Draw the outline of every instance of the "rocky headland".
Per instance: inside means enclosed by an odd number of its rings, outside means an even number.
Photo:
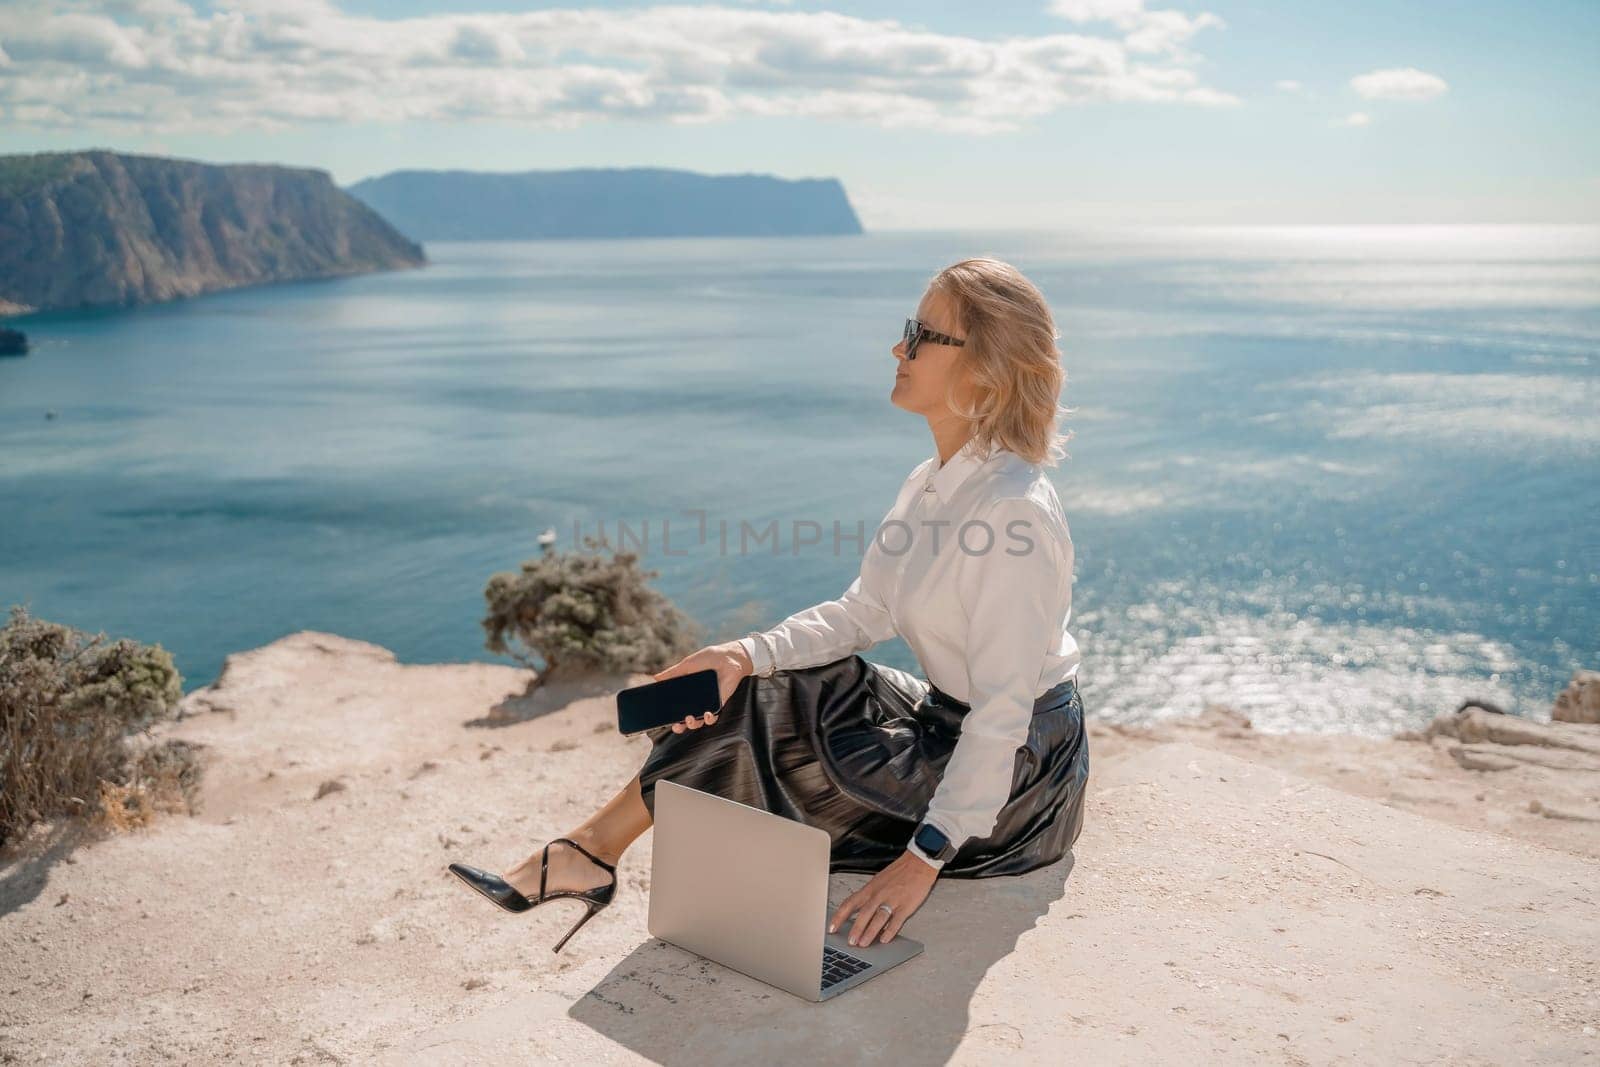
[[[425,264],[424,250],[364,203],[337,187],[325,170],[254,164],[216,165],[187,160],[90,150],[77,152],[0,156],[0,315],[96,307],[126,307],[248,285],[416,267]]]

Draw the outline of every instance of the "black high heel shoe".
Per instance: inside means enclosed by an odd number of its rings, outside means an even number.
[[[568,940],[592,917],[611,903],[617,886],[615,866],[597,857],[575,841],[567,838],[555,838],[542,849],[540,889],[537,898],[531,900],[499,876],[465,864],[451,863],[448,870],[466,884],[505,910],[516,913],[524,912],[550,900],[569,898],[581,899],[587,904],[587,911],[552,950],[558,953]],[[583,890],[560,890],[546,893],[549,846],[555,843],[563,843],[575,849],[612,875],[610,884]]]

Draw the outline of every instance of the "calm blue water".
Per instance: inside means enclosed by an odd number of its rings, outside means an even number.
[[[889,404],[897,332],[938,266],[970,254],[994,254],[1021,266],[1053,302],[1067,359],[1072,457],[1054,472],[1078,551],[1074,615],[1089,713],[1127,722],[1191,713],[1208,700],[1235,704],[1265,729],[1388,731],[1478,695],[1540,718],[1576,666],[1600,667],[1600,228],[1350,228],[1039,233],[900,233],[851,238],[711,239],[432,245],[426,270],[251,289],[125,312],[27,317],[34,354],[0,362],[0,607],[22,601],[41,617],[161,644],[175,653],[188,691],[215,678],[224,656],[308,627],[377,642],[410,663],[486,659],[480,624],[484,581],[535,553],[540,530],[649,534],[643,561],[666,592],[721,640],[840,594],[860,563],[852,541],[833,552],[831,525],[872,530],[907,471],[933,452],[926,422]],[[823,545],[738,552],[738,527],[820,522]],[[898,639],[869,655],[915,670]],[[713,536],[697,543],[699,508]]]

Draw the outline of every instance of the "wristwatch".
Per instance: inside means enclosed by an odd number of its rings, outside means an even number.
[[[921,854],[941,865],[954,857],[958,850],[957,846],[936,826],[929,822],[923,822],[918,828],[911,842]]]

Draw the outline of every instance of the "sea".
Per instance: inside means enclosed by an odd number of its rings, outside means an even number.
[[[1226,703],[1267,731],[1391,733],[1476,699],[1540,720],[1575,669],[1600,665],[1600,226],[1141,227],[879,233],[834,237],[433,243],[422,270],[246,288],[128,310],[39,314],[12,321],[35,345],[28,357],[0,359],[0,607],[170,650],[190,691],[215,680],[226,656],[308,628],[377,643],[406,663],[515,662],[484,648],[485,583],[539,555],[544,530],[564,552],[593,537],[636,554],[657,588],[702,626],[706,643],[736,637],[842,593],[859,570],[862,524],[870,537],[907,473],[935,452],[927,421],[890,404],[896,340],[936,270],[965,256],[996,256],[1021,268],[1052,305],[1066,369],[1067,458],[1051,470],[1075,545],[1072,628],[1087,714],[1109,721],[1146,724]],[[879,663],[920,670],[898,637],[863,654]]]

